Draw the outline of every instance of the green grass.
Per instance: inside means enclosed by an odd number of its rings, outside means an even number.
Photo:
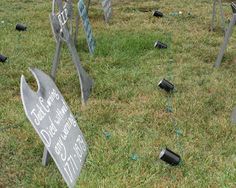
[[[68,50],[64,45],[56,82],[76,118],[84,134],[89,146],[89,152],[86,163],[77,183],[77,187],[236,187],[236,126],[231,124],[230,119],[231,112],[236,104],[236,66],[235,31],[226,52],[221,66],[218,70],[212,68],[224,36],[220,29],[219,16],[216,33],[209,32],[211,17],[212,1],[200,0],[146,1],[136,0],[125,0],[113,2],[113,19],[109,25],[104,24],[102,14],[101,5],[96,1],[91,5],[90,17],[97,45],[94,57],[89,55],[83,30],[80,28],[78,51],[84,67],[96,83],[86,108],[81,106],[81,101],[79,81]],[[48,73],[50,72],[55,46],[48,17],[51,10],[51,2],[30,0],[20,1],[7,0],[0,2],[0,21],[4,21],[0,26],[0,53],[4,54],[9,57],[9,62],[0,65],[0,187],[62,187],[66,186],[58,170],[52,161],[46,168],[41,165],[43,145],[30,123],[26,119],[20,97],[20,77],[23,73],[30,83],[35,86],[35,82],[27,67],[36,67]],[[157,87],[158,80],[168,76],[168,61],[170,57],[174,59],[172,80],[178,90],[173,96],[174,116],[182,135],[177,138],[170,114],[166,112],[167,102],[167,95]],[[165,145],[181,155],[183,162],[180,166],[172,167],[164,163],[158,159],[159,152]],[[171,47],[167,50],[154,49],[153,45],[156,40],[161,40]],[[166,16],[160,19],[152,17],[151,13],[144,10],[160,9]],[[15,32],[15,23],[25,23],[28,27],[28,31],[23,33]],[[231,10],[228,2],[224,2],[224,8],[227,19],[231,17]],[[174,17],[168,14],[182,10],[182,15]],[[137,160],[130,159],[134,153],[138,156]],[[104,132],[109,132],[111,136],[108,140]]]

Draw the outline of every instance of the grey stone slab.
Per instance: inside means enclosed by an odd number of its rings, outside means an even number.
[[[214,65],[214,67],[219,67],[222,61],[224,54],[224,53],[227,48],[227,46],[229,42],[229,40],[232,34],[236,21],[236,14],[233,14],[233,15],[230,22],[226,32],[225,35],[224,40],[222,44],[218,55],[216,61]]]
[[[46,148],[44,150],[44,156],[43,161],[48,161],[48,157],[47,151],[49,152],[59,170],[68,186],[69,187],[74,187],[76,181],[80,174],[81,170],[86,158],[88,150],[87,144],[83,135],[78,125],[65,100],[55,84],[52,79],[48,75],[41,71],[37,69],[30,69],[35,78],[37,82],[38,87],[37,91],[33,91],[27,83],[24,76],[22,74],[21,81],[21,97],[25,113],[37,133],[44,144]]]
[[[103,11],[104,9],[104,14],[105,22],[108,23],[112,16],[112,9],[111,0],[103,0],[102,3]]]
[[[56,47],[51,73],[52,78],[55,80],[57,68],[60,61],[61,49],[62,44],[60,44],[64,42],[66,43],[70,53],[72,57],[72,59],[76,67],[80,82],[81,92],[82,104],[85,104],[89,97],[93,85],[93,81],[82,67],[78,53],[75,46],[74,40],[72,36],[72,32],[69,31],[68,20],[69,22],[72,12],[70,4],[66,5],[72,1],[69,1],[63,5],[62,0],[54,0],[53,3],[52,13],[50,14],[50,18],[53,34],[54,32],[54,37],[56,40]],[[57,13],[55,7],[58,7],[58,11]]]
[[[221,22],[222,30],[225,32],[226,31],[225,26],[225,20],[222,4],[222,0],[213,0],[213,7],[212,16],[211,31],[214,31],[215,29],[216,14],[216,10],[217,2],[218,1],[219,6],[220,10]]]

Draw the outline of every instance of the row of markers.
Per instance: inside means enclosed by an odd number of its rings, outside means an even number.
[[[17,24],[15,28],[16,28],[17,31],[26,31],[27,30],[27,26],[26,26],[22,24]],[[4,56],[6,55],[0,54],[0,62],[5,63],[7,61],[8,57]]]
[[[177,165],[179,164],[181,160],[180,156],[169,149],[167,147],[160,152],[159,158],[164,161],[171,165]],[[166,92],[170,93],[175,90],[173,89],[175,88],[173,84],[167,80],[166,79],[162,79],[159,83],[158,85],[160,88],[165,90]],[[167,45],[159,41],[157,41],[156,43],[155,41],[154,47],[157,48],[162,49],[166,49],[167,47]],[[17,24],[16,26],[16,30],[19,31],[26,31],[28,27],[22,24]],[[153,16],[159,17],[163,17],[163,15],[162,13],[158,11],[154,11]],[[6,62],[6,60],[9,59],[5,56],[1,54],[0,55],[0,62]]]
[[[164,148],[160,153],[159,158],[169,164],[173,166],[179,165],[181,161],[181,157],[179,155],[167,148]],[[167,93],[171,95],[171,93],[175,90],[175,86],[169,81],[166,79],[162,79],[158,84],[159,87],[167,92]],[[167,45],[160,41],[156,41],[154,45],[155,48],[164,49],[168,48],[167,47]],[[153,16],[158,17],[163,17],[163,13],[157,10],[156,9],[153,13]]]

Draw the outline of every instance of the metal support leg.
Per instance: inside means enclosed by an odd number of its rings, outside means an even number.
[[[76,14],[76,25],[74,37],[74,43],[76,47],[78,44],[78,40],[77,42],[78,38],[79,24],[79,17],[80,19],[79,14],[80,13]]]
[[[221,47],[216,61],[214,65],[214,67],[219,67],[223,58],[224,53],[227,47],[229,40],[230,36],[231,37],[233,30],[233,28],[236,22],[236,14],[233,14],[233,16],[231,20],[226,33],[225,36],[223,43]]]
[[[54,81],[55,81],[56,73],[58,65],[59,65],[60,59],[61,50],[62,42],[60,39],[59,41],[57,41],[56,45],[56,49],[53,61],[51,72],[51,76]]]
[[[225,25],[225,21],[223,9],[222,4],[222,0],[219,0],[220,8],[221,19],[222,29],[225,33],[226,32]]]
[[[231,122],[234,124],[236,124],[236,108],[235,106],[231,115]]]
[[[217,0],[213,0],[213,4],[212,17],[211,31],[213,32],[215,29],[216,13],[216,8]],[[225,25],[225,20],[222,4],[222,0],[218,0],[218,3],[220,8],[221,22],[222,29],[225,33],[226,32]]]
[[[43,166],[47,166],[49,162],[50,156],[49,152],[48,152],[46,147],[44,145],[44,150],[42,160],[42,164]]]
[[[78,57],[77,51],[74,44],[72,40],[69,40],[67,43],[67,45],[72,56],[72,59],[76,67],[77,71],[79,74],[80,83],[82,99],[82,104],[85,105],[85,104],[88,99],[91,92],[91,91],[93,84],[93,80],[90,78],[81,65],[79,55]]]
[[[216,0],[213,0],[213,5],[212,18],[211,31],[213,32],[215,28],[215,24],[216,10]]]
[[[58,41],[57,41],[56,45],[56,49],[54,57],[51,71],[51,75],[50,75],[53,80],[55,81],[57,68],[59,64],[60,60],[60,56],[61,52],[62,41],[60,40]],[[44,145],[44,150],[42,160],[42,164],[43,166],[47,166],[49,162],[50,156],[49,152],[48,152],[46,147]]]

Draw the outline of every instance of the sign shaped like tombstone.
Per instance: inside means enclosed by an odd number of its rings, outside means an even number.
[[[217,1],[218,1],[220,10],[221,18],[222,30],[225,31],[226,31],[225,24],[225,20],[222,4],[222,0],[217,0],[213,0],[213,5],[212,20],[211,27],[211,31],[214,31],[215,30],[215,26],[216,12],[216,5]]]
[[[84,30],[86,34],[86,37],[90,53],[93,54],[95,49],[95,41],[93,35],[91,26],[89,20],[86,7],[83,0],[79,0],[78,4],[78,8],[79,14],[82,19]]]
[[[82,103],[85,104],[88,99],[93,85],[93,81],[86,72],[83,68],[80,62],[80,58],[79,57],[73,40],[72,33],[72,1],[70,0],[65,1],[65,3],[63,6],[62,0],[53,0],[52,7],[52,12],[50,15],[50,19],[51,25],[55,40],[56,40],[56,49],[53,61],[53,67],[52,65],[51,75],[54,80],[56,76],[56,74],[57,68],[60,61],[60,57],[62,44],[64,42],[66,43],[72,57],[72,59],[76,67],[80,82],[81,94],[82,99]],[[56,8],[59,8],[58,12],[56,12]]]
[[[224,54],[225,51],[229,42],[229,40],[231,36],[236,23],[236,5],[233,1],[231,4],[231,6],[233,14],[228,27],[225,34],[224,40],[220,48],[220,50],[217,57],[216,61],[214,65],[214,67],[219,67],[222,61]]]
[[[60,92],[55,84],[51,78],[43,72],[37,69],[30,69],[32,73],[37,81],[38,87],[38,92],[33,91],[27,83],[23,75],[22,74],[21,81],[21,97],[26,115],[29,120],[34,128],[46,147],[57,166],[64,179],[69,187],[73,187],[74,186],[79,175],[82,167],[85,162],[86,157],[88,149],[85,139],[74,117]]]
[[[236,108],[235,106],[231,115],[231,122],[234,124],[236,124]]]
[[[108,23],[110,19],[112,14],[111,1],[112,0],[104,0],[102,1],[102,5],[104,12],[105,22]]]
[[[104,12],[105,22],[108,23],[112,15],[112,11],[111,0],[102,0],[102,5]],[[87,6],[86,4],[87,10],[87,14],[88,14],[91,1],[92,0],[87,0]]]

